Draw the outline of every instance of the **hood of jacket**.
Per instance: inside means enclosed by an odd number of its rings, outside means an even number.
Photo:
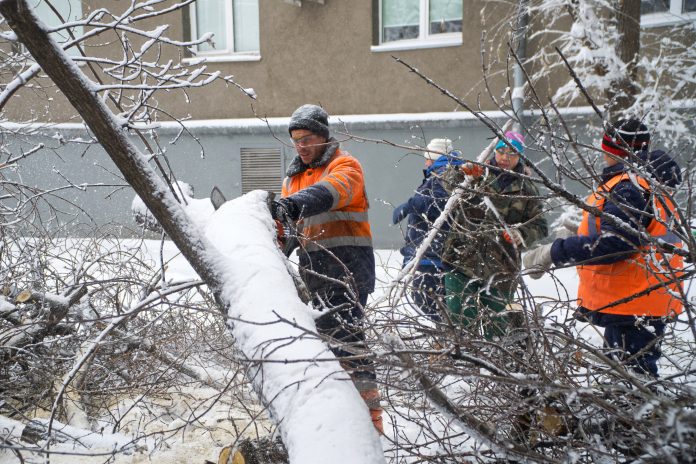
[[[656,150],[648,152],[646,149],[640,156],[645,165],[648,172],[655,180],[666,186],[673,188],[677,187],[682,181],[680,165],[672,157],[662,150]]]
[[[441,155],[431,166],[424,170],[424,175],[427,179],[432,173],[438,173],[442,172],[450,165],[454,166],[458,166],[463,165],[463,161],[460,156],[461,156],[461,152],[455,150],[446,155]]]

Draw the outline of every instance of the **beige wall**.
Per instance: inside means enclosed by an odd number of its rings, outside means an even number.
[[[261,61],[256,63],[210,64],[214,68],[233,75],[242,86],[255,88],[259,98],[255,108],[259,115],[286,116],[304,102],[321,103],[331,114],[351,114],[450,111],[457,107],[456,103],[442,95],[393,59],[392,54],[412,64],[457,95],[467,95],[469,103],[475,102],[478,91],[482,91],[479,58],[480,24],[477,5],[466,7],[464,27],[464,46],[393,52],[371,52],[372,34],[372,0],[327,0],[324,5],[305,1],[300,9],[279,0],[260,0]],[[235,91],[225,91],[220,87],[215,91],[194,92],[195,102],[189,111],[197,118],[249,117],[253,115],[248,102]]]
[[[486,92],[482,79],[480,44],[481,32],[480,19],[481,1],[465,2],[463,46],[392,52],[372,52],[372,0],[326,0],[324,5],[307,1],[299,8],[279,0],[260,0],[260,32],[261,62],[209,63],[208,68],[232,76],[241,86],[254,88],[259,96],[255,103],[236,88],[219,83],[203,89],[190,90],[188,102],[182,92],[158,93],[157,102],[171,114],[181,116],[189,115],[194,119],[227,118],[244,118],[258,116],[287,116],[299,105],[308,102],[321,104],[332,114],[356,114],[449,111],[457,109],[458,105],[396,62],[391,55],[400,57],[470,104],[480,102],[484,109],[494,109],[494,105],[486,98],[480,98]],[[48,101],[45,94],[38,95],[33,91],[23,91],[22,104],[8,107],[10,119],[26,119],[31,107],[48,105],[54,121],[67,121],[73,113],[68,103],[51,89],[53,99]],[[107,35],[91,43],[99,53],[114,56],[116,35]],[[171,37],[181,38],[183,33],[181,12],[167,15]],[[84,3],[90,10],[103,6],[119,9],[119,4],[112,1],[101,0]],[[164,56],[176,57],[177,49],[164,50]],[[153,28],[162,22],[161,18],[145,24]]]
[[[367,114],[412,113],[463,110],[451,99],[445,96],[394,60],[392,54],[411,64],[475,108],[492,111],[510,102],[503,90],[513,82],[510,73],[512,62],[507,55],[507,44],[510,39],[510,17],[515,11],[515,3],[464,0],[463,46],[388,52],[372,52],[372,0],[326,0],[324,5],[308,1],[300,8],[279,0],[260,0],[260,34],[261,60],[256,62],[209,63],[209,70],[232,76],[241,86],[254,88],[259,100],[253,101],[235,87],[217,83],[206,88],[188,90],[189,99],[182,91],[158,92],[153,102],[171,115],[196,119],[288,116],[296,107],[306,102],[321,104],[332,114]],[[74,111],[51,83],[43,79],[46,89],[24,89],[5,109],[9,120],[25,120],[32,118],[62,122],[74,118]],[[110,33],[90,42],[90,52],[115,57],[120,56],[119,34]],[[182,15],[180,11],[145,22],[141,27],[153,29],[166,21],[170,25],[169,36],[176,39],[183,38]],[[568,79],[566,70],[558,69],[545,77],[538,87],[541,104],[545,104],[546,94],[554,92],[560,82]],[[101,7],[124,8],[131,2],[116,2],[112,0],[91,0],[84,3],[86,12]],[[164,58],[178,59],[180,49],[166,46],[161,52]],[[541,44],[536,40],[529,45],[530,53]],[[532,30],[543,29],[543,24],[532,23]],[[131,37],[135,50],[139,47],[138,38]],[[92,78],[89,67],[83,69]]]

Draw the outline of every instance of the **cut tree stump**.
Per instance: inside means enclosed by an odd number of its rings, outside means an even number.
[[[249,438],[241,440],[235,445],[224,447],[219,454],[218,464],[289,464],[289,457],[286,449],[279,437],[264,437],[253,439]]]

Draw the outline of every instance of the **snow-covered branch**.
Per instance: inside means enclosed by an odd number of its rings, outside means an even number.
[[[204,235],[200,225],[193,222],[163,182],[147,163],[147,159],[128,139],[123,129],[124,125],[96,95],[96,88],[40,26],[23,0],[0,2],[0,12],[35,59],[72,103],[121,172],[194,269],[212,290],[230,321],[250,319],[270,322],[275,310],[290,320],[303,320],[312,327],[313,320],[298,296],[281,254],[275,244],[275,234],[270,214],[265,209],[265,193],[247,198],[255,203],[251,209],[257,212],[256,217],[242,221],[237,210],[233,228],[225,222],[224,234],[215,233]],[[362,400],[337,361],[316,363],[294,361],[308,357],[320,359],[333,356],[320,341],[303,339],[298,332],[296,342],[275,344],[270,337],[277,337],[277,327],[234,323],[231,328],[241,351],[252,360],[258,356],[283,359],[285,363],[263,363],[250,369],[250,375],[262,400],[269,408],[281,431],[292,462],[338,462],[342,460],[369,463],[384,462],[381,446]],[[279,287],[260,304],[257,299],[266,293],[266,277],[273,272],[275,282],[284,282],[282,292]],[[241,232],[234,249],[227,248],[231,229]],[[212,221],[223,220],[226,211],[234,213],[233,204],[213,215]],[[79,361],[63,384],[63,388],[82,365]],[[322,428],[307,427],[307,419],[321,422]],[[257,233],[249,233],[249,228],[257,228]],[[281,328],[292,333],[293,329]]]

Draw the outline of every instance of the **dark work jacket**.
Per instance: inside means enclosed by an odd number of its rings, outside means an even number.
[[[570,263],[611,264],[625,259],[635,253],[640,244],[639,235],[628,233],[606,222],[601,222],[601,235],[583,236],[572,236],[565,239],[557,239],[552,243],[551,256],[555,265],[562,265]],[[618,183],[607,197],[603,212],[615,216],[620,222],[638,230],[648,225],[651,218],[651,212],[646,210],[650,202],[650,194],[629,180]],[[657,151],[637,153],[643,163],[636,162],[637,168],[631,171],[639,175],[654,179],[669,187],[676,187],[681,181],[680,169],[676,162],[663,151]],[[615,176],[628,171],[626,165],[620,163],[603,169],[601,181],[605,182]]]
[[[404,257],[404,266],[415,257],[416,251],[427,235],[436,219],[441,215],[450,193],[443,186],[441,176],[449,166],[458,166],[462,164],[457,152],[453,152],[449,155],[440,156],[424,173],[424,178],[421,184],[416,190],[414,195],[394,210],[392,220],[395,225],[408,216],[405,245],[399,250]],[[444,240],[449,229],[449,225],[445,222],[418,264],[420,266],[433,266],[441,268],[442,264],[440,256]]]

